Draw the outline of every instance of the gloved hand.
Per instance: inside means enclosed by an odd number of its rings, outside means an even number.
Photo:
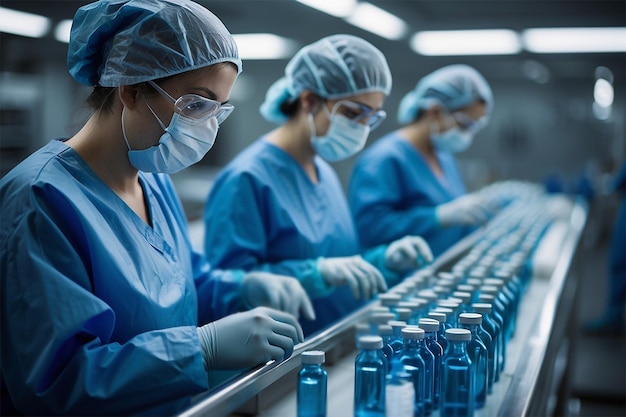
[[[484,223],[494,214],[489,204],[477,194],[467,194],[449,202],[440,205],[436,207],[435,215],[440,225],[444,227],[455,225],[478,225]]]
[[[387,291],[387,285],[380,271],[372,265],[364,260],[360,255],[355,256],[330,258],[320,258],[317,265],[318,270],[328,285],[336,287],[346,284],[349,284],[356,300],[362,297],[367,299],[371,298],[380,291]]]
[[[391,243],[387,248],[385,252],[385,263],[386,267],[394,271],[401,272],[405,272],[412,269],[416,269],[423,264],[432,262],[433,256],[430,248],[424,239],[418,236],[406,236]]]
[[[298,319],[301,311],[303,317],[309,320],[315,320],[315,315],[314,310],[310,300],[305,291],[298,281],[294,278],[260,271],[252,271],[245,275],[241,285],[240,294],[242,300],[248,308],[263,306],[269,307],[292,314]]]
[[[304,338],[302,330],[295,317],[287,313],[265,307],[259,307],[252,310],[231,315],[197,328],[200,343],[206,368],[208,370],[242,369],[266,363],[271,360],[283,360],[292,355],[294,344],[303,342]]]

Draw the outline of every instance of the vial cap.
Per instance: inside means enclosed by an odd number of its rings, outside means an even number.
[[[468,303],[471,298],[471,293],[467,292],[460,291],[456,291],[452,293],[453,297],[453,298],[457,298],[463,301],[461,302],[463,303]]]
[[[479,296],[479,300],[482,301],[490,302],[495,300],[495,296],[491,294],[480,294]]]
[[[447,308],[453,310],[454,310],[458,309],[460,304],[457,302],[443,300],[437,303],[437,306],[443,308]]]
[[[369,324],[365,323],[358,323],[355,327],[356,333],[361,335],[369,333],[371,328]]]
[[[396,303],[400,301],[401,301],[402,297],[400,294],[390,293],[385,293],[383,294],[379,294],[378,297],[382,304],[389,302],[390,303]]]
[[[487,314],[491,313],[493,307],[492,304],[488,303],[474,303],[473,305],[472,303],[472,308],[478,313],[483,314]]]
[[[399,328],[403,328],[407,326],[406,322],[402,321],[394,320],[392,320],[387,323],[393,328],[391,329]]]
[[[402,321],[406,321],[410,318],[412,314],[412,310],[407,308],[397,308],[396,311],[399,320]]]
[[[497,278],[486,278],[483,280],[483,284],[489,286],[494,285],[492,286],[500,287],[504,286],[505,282],[501,279]]]
[[[375,306],[370,309],[370,315],[376,314],[379,313],[390,313],[390,311],[389,307],[385,306]]]
[[[470,293],[474,291],[475,291],[476,288],[472,285],[466,284],[461,284],[457,286],[458,293],[459,292],[465,292]]]
[[[454,328],[450,328],[445,331],[445,336],[447,341],[471,341],[471,333],[469,330],[465,329]]]
[[[459,322],[463,324],[476,325],[481,324],[482,322],[482,315],[478,313],[463,313],[459,315]]]
[[[358,340],[358,345],[360,349],[371,350],[382,349],[383,345],[383,339],[379,336],[373,336],[361,336]]]
[[[453,273],[449,272],[440,272],[439,271],[438,276],[440,279],[448,279],[454,281],[455,279],[455,277]]]
[[[497,287],[493,285],[484,285],[480,287],[480,292],[488,294],[494,294],[498,293],[499,290],[498,287]]]
[[[477,288],[481,286],[482,284],[482,280],[477,278],[470,278],[468,279],[467,280],[467,284],[470,285],[474,286],[474,288]]]
[[[401,332],[403,338],[415,340],[419,340],[424,338],[425,333],[424,329],[414,326],[408,326],[404,328],[403,328]]]
[[[325,352],[323,351],[319,351],[316,350],[312,351],[306,351],[301,354],[301,358],[302,364],[321,364],[325,362]]]
[[[388,336],[393,334],[393,330],[391,326],[389,325],[378,325],[377,329],[378,331],[378,335],[383,336]]]
[[[426,290],[421,290],[418,292],[418,296],[427,300],[428,301],[433,301],[437,299],[438,297],[436,293],[433,290],[429,289],[424,289]]]
[[[399,308],[406,308],[411,310],[414,311],[420,308],[420,304],[415,302],[407,301],[401,301],[398,305]]]
[[[424,329],[425,332],[435,332],[439,330],[439,322],[436,320],[429,318],[420,318],[418,324],[420,328]]]
[[[371,315],[369,319],[370,323],[377,324],[387,324],[388,321],[393,320],[397,317],[392,313],[376,313]]]
[[[446,313],[437,311],[432,311],[428,313],[429,318],[431,318],[438,321],[440,323],[444,323],[447,321],[447,317]]]
[[[442,313],[443,313],[449,316],[453,315],[454,311],[453,309],[444,307],[438,307],[434,309],[433,312]]]

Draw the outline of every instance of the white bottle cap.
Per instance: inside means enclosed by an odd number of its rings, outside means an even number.
[[[379,336],[373,336],[363,336],[359,337],[358,342],[358,348],[366,350],[371,350],[382,349],[383,345],[383,339]]]
[[[477,325],[482,323],[482,315],[478,313],[463,313],[459,315],[459,322],[462,324]]]
[[[423,339],[425,333],[424,329],[414,326],[407,326],[401,330],[402,336],[403,338],[417,340]]]
[[[431,318],[438,321],[440,323],[445,323],[447,320],[447,314],[444,312],[436,311],[432,311],[428,313],[429,318]]]
[[[321,364],[325,362],[325,352],[323,351],[317,351],[313,350],[315,351],[306,351],[301,354],[301,360],[302,364]]]
[[[492,304],[488,303],[474,303],[473,305],[472,303],[472,308],[478,313],[483,314],[487,314],[491,313],[493,307]]]
[[[447,341],[471,341],[471,333],[469,330],[465,329],[454,328],[450,328],[445,331],[445,336]]]
[[[424,329],[425,332],[437,332],[439,329],[439,322],[436,320],[429,318],[420,318],[418,323],[420,328]]]

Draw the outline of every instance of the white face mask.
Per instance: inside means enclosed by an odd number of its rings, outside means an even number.
[[[356,154],[365,146],[370,130],[369,126],[355,122],[344,116],[337,114],[329,114],[327,108],[323,107],[328,117],[330,124],[326,135],[322,136],[317,136],[315,132],[315,126],[312,113],[309,113],[308,118],[311,131],[311,136],[310,140],[315,152],[328,162],[334,162],[346,159]]]
[[[430,123],[430,140],[434,147],[438,150],[454,153],[462,152],[468,149],[471,145],[473,141],[474,135],[473,131],[461,130],[457,125],[443,132],[440,132],[436,124]]]
[[[181,115],[175,112],[169,124],[166,128],[149,106],[148,107],[166,133],[161,136],[158,144],[149,148],[141,150],[132,150],[127,139],[124,124],[124,108],[122,114],[122,132],[129,151],[128,156],[132,165],[139,170],[146,172],[155,172],[173,174],[200,161],[213,146],[218,130],[218,122],[215,116],[200,122]]]

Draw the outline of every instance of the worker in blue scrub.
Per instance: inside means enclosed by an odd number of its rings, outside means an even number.
[[[404,97],[399,106],[398,119],[402,127],[379,139],[359,156],[353,168],[348,189],[349,204],[358,230],[362,247],[367,248],[391,242],[405,235],[421,235],[428,243],[436,257],[489,218],[494,209],[491,199],[485,198],[478,193],[468,195],[453,154],[466,150],[471,144],[475,134],[485,125],[493,106],[492,92],[486,80],[474,69],[465,65],[452,65],[440,69],[426,76]]]
[[[235,41],[218,18],[202,6],[187,0],[103,0],[80,7],[74,17],[68,51],[68,70],[78,82],[94,87],[87,102],[94,110],[80,131],[69,139],[54,140],[21,162],[0,181],[1,244],[0,249],[2,415],[123,415],[140,414],[173,415],[189,404],[191,397],[208,389],[208,371],[245,368],[288,357],[304,336],[294,314],[313,315],[305,291],[293,279],[266,273],[210,269],[204,257],[192,251],[183,210],[168,175],[197,162],[211,148],[219,126],[233,109],[226,103],[241,66]],[[288,312],[257,305],[273,305]]]
[[[378,126],[386,116],[382,105],[391,88],[391,74],[385,58],[379,50],[361,38],[347,35],[333,35],[303,47],[287,64],[284,76],[270,87],[260,110],[265,119],[281,125],[261,137],[241,153],[219,173],[209,194],[205,210],[205,247],[208,260],[217,267],[265,271],[292,276],[301,283],[313,301],[317,320],[300,320],[306,336],[320,330],[361,306],[377,293],[399,281],[404,274],[431,260],[430,250],[421,237],[408,236],[361,255],[358,238],[344,193],[336,174],[329,163],[348,158],[362,149],[370,131]]]

